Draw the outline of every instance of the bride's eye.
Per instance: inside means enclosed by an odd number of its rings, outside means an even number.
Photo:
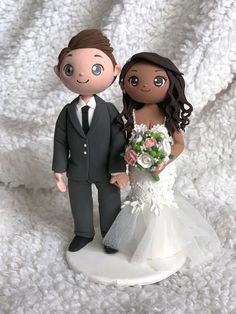
[[[155,86],[160,87],[164,85],[167,79],[164,77],[160,76],[156,76],[154,79],[154,81],[153,81]]]
[[[131,76],[128,80],[129,84],[130,84],[135,87],[136,86],[138,85],[139,81],[138,77],[136,76]]]

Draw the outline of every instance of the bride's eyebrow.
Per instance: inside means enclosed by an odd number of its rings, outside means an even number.
[[[138,72],[137,70],[134,69],[132,70],[129,71]]]

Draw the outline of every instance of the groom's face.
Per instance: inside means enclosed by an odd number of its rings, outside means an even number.
[[[114,77],[118,75],[120,71],[119,67],[116,64],[115,68],[110,58],[102,51],[98,49],[94,48],[82,48],[80,49],[76,49],[69,52],[65,55],[61,64],[60,69],[55,69],[56,74],[57,74],[67,88],[74,92],[83,96],[87,95],[90,96],[101,92],[108,88],[112,84]]]

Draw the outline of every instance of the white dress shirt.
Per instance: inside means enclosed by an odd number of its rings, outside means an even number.
[[[90,127],[91,123],[94,113],[96,106],[96,102],[94,96],[92,96],[88,102],[87,105],[80,96],[79,101],[77,105],[76,106],[76,111],[77,117],[82,127],[82,108],[85,106],[89,106],[88,115],[88,122]]]

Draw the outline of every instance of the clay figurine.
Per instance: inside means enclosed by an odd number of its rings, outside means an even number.
[[[69,251],[74,252],[79,250],[92,240],[94,236],[93,215],[93,203],[91,185],[96,184],[98,195],[101,233],[104,237],[120,210],[120,188],[125,187],[129,181],[126,172],[126,166],[124,160],[120,155],[124,149],[126,142],[125,134],[115,120],[119,113],[114,105],[101,99],[97,94],[108,88],[114,81],[120,71],[113,55],[109,40],[97,29],[88,29],[82,31],[72,38],[67,47],[62,50],[58,58],[58,63],[54,68],[55,72],[65,86],[74,93],[79,94],[72,102],[64,106],[57,120],[55,129],[54,140],[53,169],[57,185],[61,192],[65,192],[66,188],[62,176],[65,171],[68,178],[68,188],[74,224],[74,238],[69,246]],[[117,250],[104,246],[106,253],[115,253]]]

